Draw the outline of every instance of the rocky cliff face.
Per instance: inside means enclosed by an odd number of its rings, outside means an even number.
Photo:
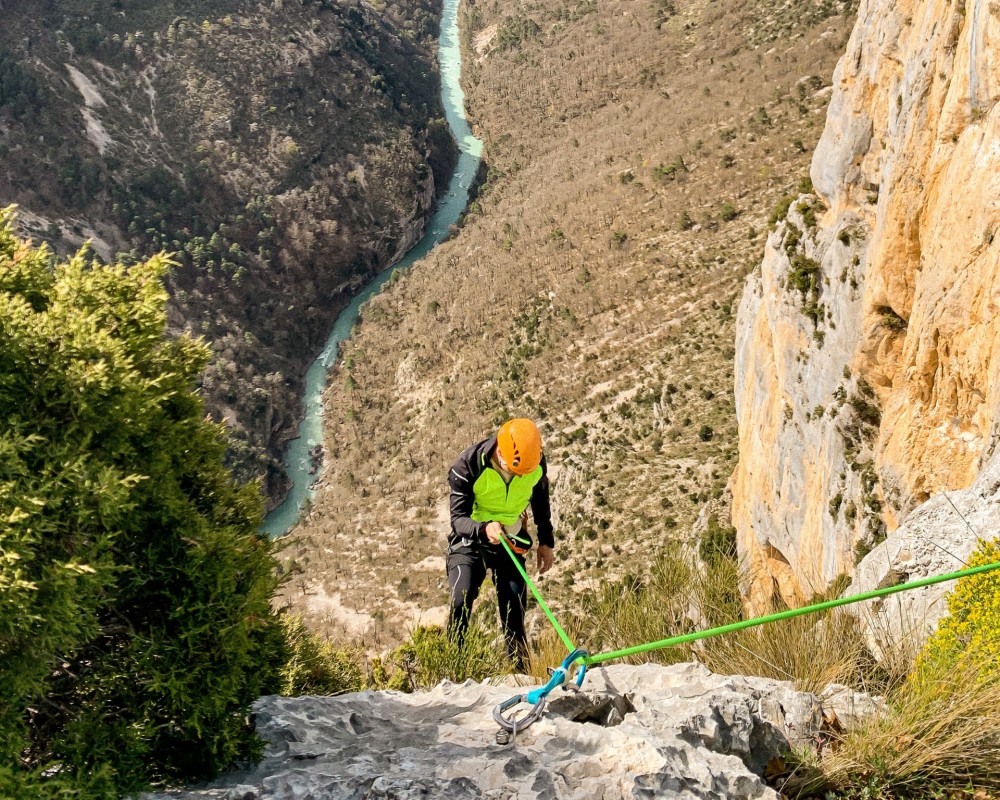
[[[671,666],[614,666],[593,671],[579,694],[553,693],[545,716],[507,746],[496,745],[491,709],[518,690],[468,682],[461,685],[443,683],[431,691],[411,695],[392,692],[365,692],[332,697],[262,698],[255,706],[257,728],[268,744],[263,762],[250,772],[229,774],[212,786],[150,797],[145,800],[276,800],[280,798],[519,798],[539,800],[546,798],[776,798],[763,775],[782,771],[775,760],[791,746],[808,746],[827,724],[848,726],[876,707],[871,699],[840,686],[829,687],[821,697],[794,691],[789,684],[756,678],[716,676],[696,663]]]
[[[810,169],[815,192],[792,200],[787,217],[770,235],[761,269],[748,281],[738,317],[736,393],[741,455],[734,482],[734,523],[752,571],[748,593],[758,607],[778,594],[787,602],[800,602],[846,572],[926,499],[942,491],[970,486],[996,445],[1000,383],[998,259],[994,236],[1000,217],[1000,123],[995,106],[1000,89],[1000,65],[995,56],[1000,30],[1000,6],[986,0],[887,3],[863,2],[846,52],[836,70],[827,124]]]

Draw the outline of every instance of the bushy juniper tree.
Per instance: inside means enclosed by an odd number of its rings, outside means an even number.
[[[167,337],[163,277],[170,264],[162,255],[132,267],[98,265],[83,252],[60,264],[44,246],[37,249],[15,239],[9,211],[0,211],[0,797],[109,797],[150,783],[209,776],[229,763],[254,756],[257,745],[246,715],[250,701],[273,689],[286,646],[270,602],[277,583],[271,543],[257,534],[263,508],[257,488],[237,485],[223,465],[224,437],[221,428],[207,420],[194,386],[208,356],[205,345],[186,336]]]

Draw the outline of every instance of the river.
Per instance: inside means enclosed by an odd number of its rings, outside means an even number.
[[[273,537],[283,535],[296,523],[307,500],[312,498],[317,475],[310,473],[310,450],[323,442],[323,414],[322,397],[326,384],[327,374],[337,355],[339,344],[349,336],[363,304],[381,289],[394,270],[411,266],[447,237],[450,227],[456,222],[468,203],[469,189],[478,169],[483,143],[473,135],[465,117],[463,92],[460,84],[461,68],[458,21],[459,0],[444,0],[438,55],[440,68],[442,100],[450,130],[460,149],[460,156],[446,194],[439,198],[439,205],[423,236],[400,260],[377,275],[338,316],[322,351],[307,372],[303,402],[304,416],[298,428],[298,437],[288,442],[284,464],[293,485],[283,503],[267,515],[261,530]]]

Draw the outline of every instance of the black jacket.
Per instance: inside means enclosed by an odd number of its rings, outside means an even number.
[[[451,489],[450,503],[451,517],[451,530],[449,534],[449,552],[474,550],[481,546],[490,546],[485,534],[486,522],[477,522],[471,518],[474,502],[474,485],[485,469],[491,468],[490,460],[498,439],[494,436],[473,445],[462,452],[449,471],[448,478]],[[549,488],[546,461],[543,453],[541,460],[542,476],[533,488],[530,503],[533,518],[537,528],[539,544],[554,547],[554,541],[550,507]]]

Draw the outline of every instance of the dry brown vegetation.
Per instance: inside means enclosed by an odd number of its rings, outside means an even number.
[[[736,459],[736,427],[732,396],[735,308],[745,275],[760,260],[771,208],[807,174],[811,149],[822,128],[831,75],[854,19],[851,5],[794,0],[778,8],[764,2],[558,2],[480,2],[466,6],[464,72],[470,117],[487,146],[488,176],[459,233],[367,305],[327,393],[327,462],[316,502],[286,548],[293,574],[286,597],[315,627],[338,637],[365,634],[368,647],[391,644],[417,619],[440,620],[446,598],[442,554],[447,525],[446,469],[456,454],[510,414],[528,415],[541,421],[553,474],[558,563],[540,586],[557,611],[582,592],[629,572],[641,572],[666,540],[689,537],[698,515],[725,514],[725,487]]]

